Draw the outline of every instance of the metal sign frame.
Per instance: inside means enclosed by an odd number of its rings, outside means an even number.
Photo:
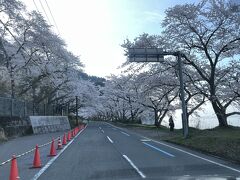
[[[180,96],[182,107],[182,125],[184,138],[187,138],[188,136],[188,129],[187,110],[187,106],[185,101],[184,82],[182,68],[183,70],[181,56],[185,55],[184,54],[180,52],[164,52],[162,48],[128,48],[128,52],[127,53],[129,62],[163,62],[164,60],[164,56],[167,55],[172,55],[176,57],[177,57],[178,64],[179,68],[179,72],[180,90]]]
[[[163,62],[164,60],[164,56],[162,55],[163,51],[163,49],[161,48],[129,48],[128,51],[128,61],[131,62]]]

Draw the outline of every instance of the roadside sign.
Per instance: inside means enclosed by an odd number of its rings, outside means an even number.
[[[164,53],[162,48],[129,48],[128,51],[128,58],[129,62],[163,62],[164,60],[164,56],[160,54]]]

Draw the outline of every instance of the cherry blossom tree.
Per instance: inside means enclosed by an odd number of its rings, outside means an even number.
[[[240,49],[239,45],[240,39],[240,11],[233,3],[223,0],[210,0],[206,1],[202,1],[197,4],[192,4],[178,5],[168,9],[166,12],[166,17],[161,25],[164,29],[161,40],[164,45],[164,49],[172,51],[173,50],[178,50],[185,53],[184,59],[186,64],[190,66],[199,74],[202,79],[202,83],[199,88],[204,96],[208,98],[211,103],[219,122],[219,126],[228,126],[227,117],[234,114],[240,114],[239,112],[233,112],[227,113],[226,110],[239,97],[236,97],[234,92],[222,83],[228,81],[229,74],[234,73],[230,69],[239,64],[239,58],[237,61],[237,55],[239,55]],[[205,85],[205,89],[201,89],[203,85]]]
[[[49,26],[41,14],[35,11],[28,12],[20,1],[15,0],[1,1],[0,8],[0,14],[1,18],[0,23],[0,34],[1,32],[0,46],[1,54],[3,54],[3,58],[1,58],[1,83],[7,84],[11,84],[9,88],[7,85],[4,89],[11,88],[11,97],[18,97],[34,101],[36,103],[40,103],[47,100],[51,103],[69,97],[73,91],[77,91],[72,84],[84,83],[80,79],[79,73],[83,71],[83,66],[78,56],[73,54],[67,50],[65,42],[51,30],[51,26]]]
[[[236,78],[236,68],[239,64],[240,20],[240,12],[238,6],[240,5],[233,4],[233,2],[225,0],[203,0],[199,3],[191,4],[177,5],[166,10],[166,16],[162,24],[163,31],[162,31],[161,35],[153,35],[143,34],[133,40],[135,41],[126,40],[122,47],[126,48],[133,47],[157,48],[162,48],[166,51],[175,52],[179,51],[183,53],[185,86],[186,86],[185,90],[187,95],[188,106],[195,106],[187,113],[192,113],[200,107],[207,99],[211,104],[219,122],[219,126],[228,126],[227,119],[230,115],[240,114],[239,111],[226,112],[230,106],[235,105],[239,100],[238,92],[235,85],[227,83],[230,80],[237,83]],[[134,65],[130,65],[128,70],[135,69]],[[189,97],[195,97],[194,101],[189,99]],[[139,68],[146,67],[146,63]]]

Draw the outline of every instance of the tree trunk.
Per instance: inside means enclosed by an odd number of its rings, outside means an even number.
[[[226,115],[226,111],[225,109],[221,109],[217,104],[216,102],[211,102],[212,104],[212,106],[216,115],[218,119],[219,125],[221,127],[228,127],[227,117]]]
[[[134,114],[132,110],[132,107],[130,113],[131,111],[131,121],[134,122]]]
[[[155,108],[154,111],[154,115],[155,123],[154,123],[156,127],[159,127],[158,116],[158,112]]]

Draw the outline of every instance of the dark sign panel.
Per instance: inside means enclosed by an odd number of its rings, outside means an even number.
[[[164,61],[164,58],[162,54],[163,52],[163,50],[159,48],[129,48],[128,51],[128,58],[129,62],[160,62]]]

